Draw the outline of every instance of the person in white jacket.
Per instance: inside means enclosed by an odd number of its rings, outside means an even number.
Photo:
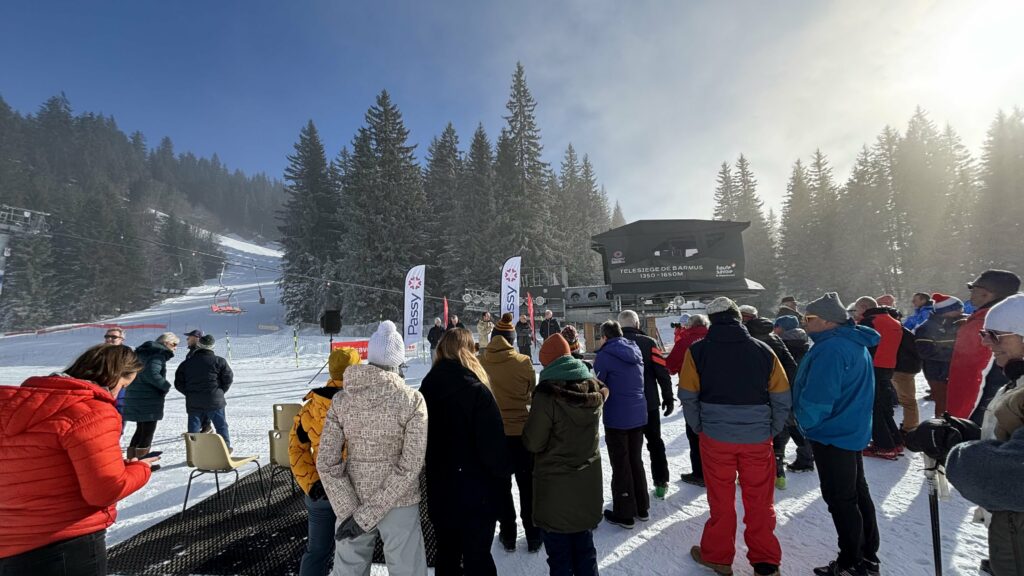
[[[369,576],[376,536],[381,535],[389,574],[393,576],[427,576],[427,566],[419,514],[420,490],[419,477],[424,464],[427,439],[427,414],[425,400],[419,392],[408,387],[398,370],[404,361],[404,343],[393,322],[384,320],[371,338],[368,347],[368,364],[349,366],[345,372],[345,389],[334,396],[324,426],[317,458],[317,469],[326,493],[338,520],[333,574],[337,576]]]

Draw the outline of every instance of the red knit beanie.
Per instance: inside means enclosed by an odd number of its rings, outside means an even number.
[[[545,340],[540,350],[539,359],[542,365],[546,366],[555,360],[563,356],[570,355],[571,351],[569,344],[561,334],[556,333]]]

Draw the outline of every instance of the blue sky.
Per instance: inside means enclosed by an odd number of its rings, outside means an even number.
[[[1007,0],[975,1],[759,2],[473,1],[451,2],[58,2],[13,0],[0,4],[0,95],[17,110],[31,113],[48,97],[63,90],[76,110],[112,114],[125,131],[142,130],[153,147],[166,134],[179,150],[205,155],[217,152],[230,167],[279,177],[301,126],[310,118],[317,122],[331,156],[350,140],[377,92],[386,88],[402,111],[421,159],[431,138],[453,121],[465,149],[478,121],[495,137],[501,127],[513,67],[521,60],[534,95],[547,159],[556,165],[569,141],[591,158],[611,197],[621,202],[627,218],[710,217],[714,177],[720,163],[744,153],[751,162],[767,206],[779,207],[791,163],[820,147],[832,160],[842,180],[862,143],[870,143],[886,123],[902,128],[918,103],[940,124],[950,122],[976,152],[997,109],[1024,104],[1024,69],[1012,23],[1024,20],[1024,3]]]

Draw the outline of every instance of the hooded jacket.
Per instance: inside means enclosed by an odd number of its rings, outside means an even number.
[[[666,360],[666,368],[670,375],[676,375],[681,370],[685,353],[689,348],[693,344],[703,339],[707,336],[708,330],[707,326],[697,326],[687,329],[682,339],[675,343]]]
[[[800,328],[796,328],[790,330],[784,331],[779,337],[787,348],[794,360],[798,366],[811,347],[809,338],[806,332]]]
[[[225,359],[216,355],[212,350],[200,348],[180,364],[175,372],[174,388],[186,397],[186,411],[210,411],[222,409],[226,406],[225,394],[233,382],[233,372]]]
[[[442,525],[465,524],[465,515],[477,515],[489,522],[497,518],[501,502],[501,489],[510,472],[506,458],[506,442],[501,416],[494,398],[490,391],[472,372],[455,360],[439,360],[423,379],[420,389],[430,414],[425,465],[429,512],[432,522]]]
[[[624,337],[636,343],[640,350],[643,357],[645,394],[648,411],[659,411],[663,401],[674,403],[675,399],[672,392],[672,382],[666,364],[666,360],[656,341],[638,328],[628,327],[622,327]],[[659,387],[661,396],[659,398]]]
[[[519,354],[505,338],[493,338],[486,347],[480,361],[490,380],[490,387],[501,413],[506,436],[520,436],[529,414],[529,405],[536,383],[536,376],[531,359],[527,355]]]
[[[330,378],[324,387],[320,387],[310,390],[303,399],[304,403],[294,420],[289,437],[289,459],[293,475],[301,488],[308,494],[315,483],[321,479],[316,469],[316,459],[325,420],[334,395],[344,387],[343,375],[347,367],[360,364],[359,352],[353,348],[344,347],[332,350],[328,361]]]
[[[814,344],[800,364],[793,390],[796,421],[807,437],[820,443],[852,451],[860,451],[866,447],[871,436],[875,381],[870,348],[878,345],[881,336],[874,330],[851,322],[827,331],[811,334]]]
[[[1004,385],[1007,381],[1002,372],[994,363],[991,351],[983,345],[979,333],[984,327],[985,319],[989,311],[1000,299],[985,305],[973,312],[958,328],[949,369],[947,400],[947,410],[953,417],[970,418],[979,404],[985,386],[990,383],[993,387]]]
[[[420,502],[419,475],[423,467],[427,440],[427,411],[422,395],[409,387],[398,373],[370,365],[354,365],[345,370],[345,388],[335,395],[324,425],[317,461],[317,470],[336,516],[341,520],[352,516],[364,531],[372,530],[388,512],[395,508],[410,506]],[[343,461],[343,450],[347,446],[347,456]]]
[[[644,379],[643,358],[639,348],[635,343],[624,337],[607,339],[597,352],[594,368],[597,376],[609,389],[609,397],[605,403],[603,415],[604,424],[607,428],[627,430],[645,426],[648,420],[647,400],[644,393]]]
[[[679,379],[679,394],[687,424],[697,433],[703,433],[718,441],[739,444],[753,444],[767,441],[781,432],[790,413],[792,400],[790,388],[783,366],[767,344],[753,338],[737,318],[714,319],[707,337],[691,346],[686,353]]]
[[[915,333],[915,346],[922,361],[925,378],[931,381],[948,381],[950,364],[959,327],[965,316],[957,318],[938,315],[932,315],[921,325],[917,329]]]
[[[543,369],[533,400],[533,406],[523,434],[524,447],[534,455],[533,486],[533,519],[536,526],[546,531],[556,533],[575,533],[596,528],[602,519],[603,499],[602,467],[599,446],[599,430],[604,400],[601,390],[606,386],[591,376],[588,367],[572,356],[562,356]]]
[[[138,422],[162,421],[165,396],[173,385],[166,379],[166,362],[174,356],[174,352],[161,343],[154,341],[147,341],[134,350],[143,367],[134,380],[126,389],[123,411],[124,420]]]
[[[0,386],[0,559],[12,556],[59,541],[100,531],[112,525],[116,518],[116,503],[145,485],[151,474],[149,466],[140,462],[128,463],[123,458],[120,446],[121,419],[115,408],[115,400],[108,391],[90,382],[57,375],[29,378],[20,387]]]

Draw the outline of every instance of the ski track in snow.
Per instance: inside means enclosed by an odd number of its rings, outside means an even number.
[[[161,323],[177,334],[199,327],[218,338],[217,353],[226,357],[229,336],[235,381],[227,396],[227,416],[236,455],[259,454],[261,465],[269,465],[268,432],[272,427],[272,404],[301,401],[315,375],[326,360],[328,339],[317,334],[300,334],[298,358],[291,330],[284,322],[275,279],[270,273],[229,265],[224,274],[224,285],[233,289],[246,313],[234,316],[213,314],[208,310],[218,285],[216,279],[148,309],[105,320],[122,324]],[[601,523],[594,535],[602,575],[710,575],[689,558],[689,547],[698,543],[707,514],[707,500],[703,490],[678,481],[679,474],[690,469],[683,416],[678,409],[662,423],[672,477],[667,500],[652,499],[651,520],[629,531]],[[895,462],[865,458],[866,475],[875,501],[882,542],[880,553],[883,574],[922,576],[934,574],[927,490],[920,455],[909,454]],[[148,485],[119,503],[117,522],[107,531],[108,544],[117,544],[181,510],[189,470],[184,463],[184,446],[180,434],[186,430],[183,396],[172,390],[166,398],[165,418],[159,423],[153,445],[164,452],[160,468]],[[821,497],[816,473],[789,474],[788,490],[776,492],[777,535],[783,548],[783,574],[809,574],[811,568],[831,561],[837,552],[835,529]],[[83,328],[48,334],[0,337],[0,383],[17,384],[29,376],[58,371],[86,347],[102,341],[103,329]],[[951,499],[940,503],[944,574],[977,574],[980,560],[988,555],[985,527],[971,522],[973,506],[953,489]],[[528,554],[521,525],[517,553],[506,554],[496,542],[492,549],[499,574],[513,576],[547,574],[546,554]],[[278,268],[280,252],[232,238],[218,238],[229,257],[269,268]],[[215,493],[214,479],[204,476],[193,482],[190,505]],[[742,576],[754,574],[746,560],[740,520],[736,543],[735,573]],[[415,386],[430,367],[423,359],[410,359],[407,380]],[[157,336],[161,330],[129,330],[127,343],[134,346]],[[605,502],[610,507],[610,468],[602,439]],[[669,317],[658,322],[662,334],[671,338]],[[183,355],[168,362],[169,380]],[[130,422],[121,443],[126,445],[135,427]],[[930,415],[933,404],[921,402],[922,416]],[[268,304],[258,305],[258,287],[262,288]],[[925,382],[918,378],[918,397],[924,396]],[[373,574],[387,574],[386,567],[374,566]],[[795,458],[795,448],[789,444],[787,460]],[[326,370],[314,380],[326,382]],[[743,516],[737,490],[738,515]]]

